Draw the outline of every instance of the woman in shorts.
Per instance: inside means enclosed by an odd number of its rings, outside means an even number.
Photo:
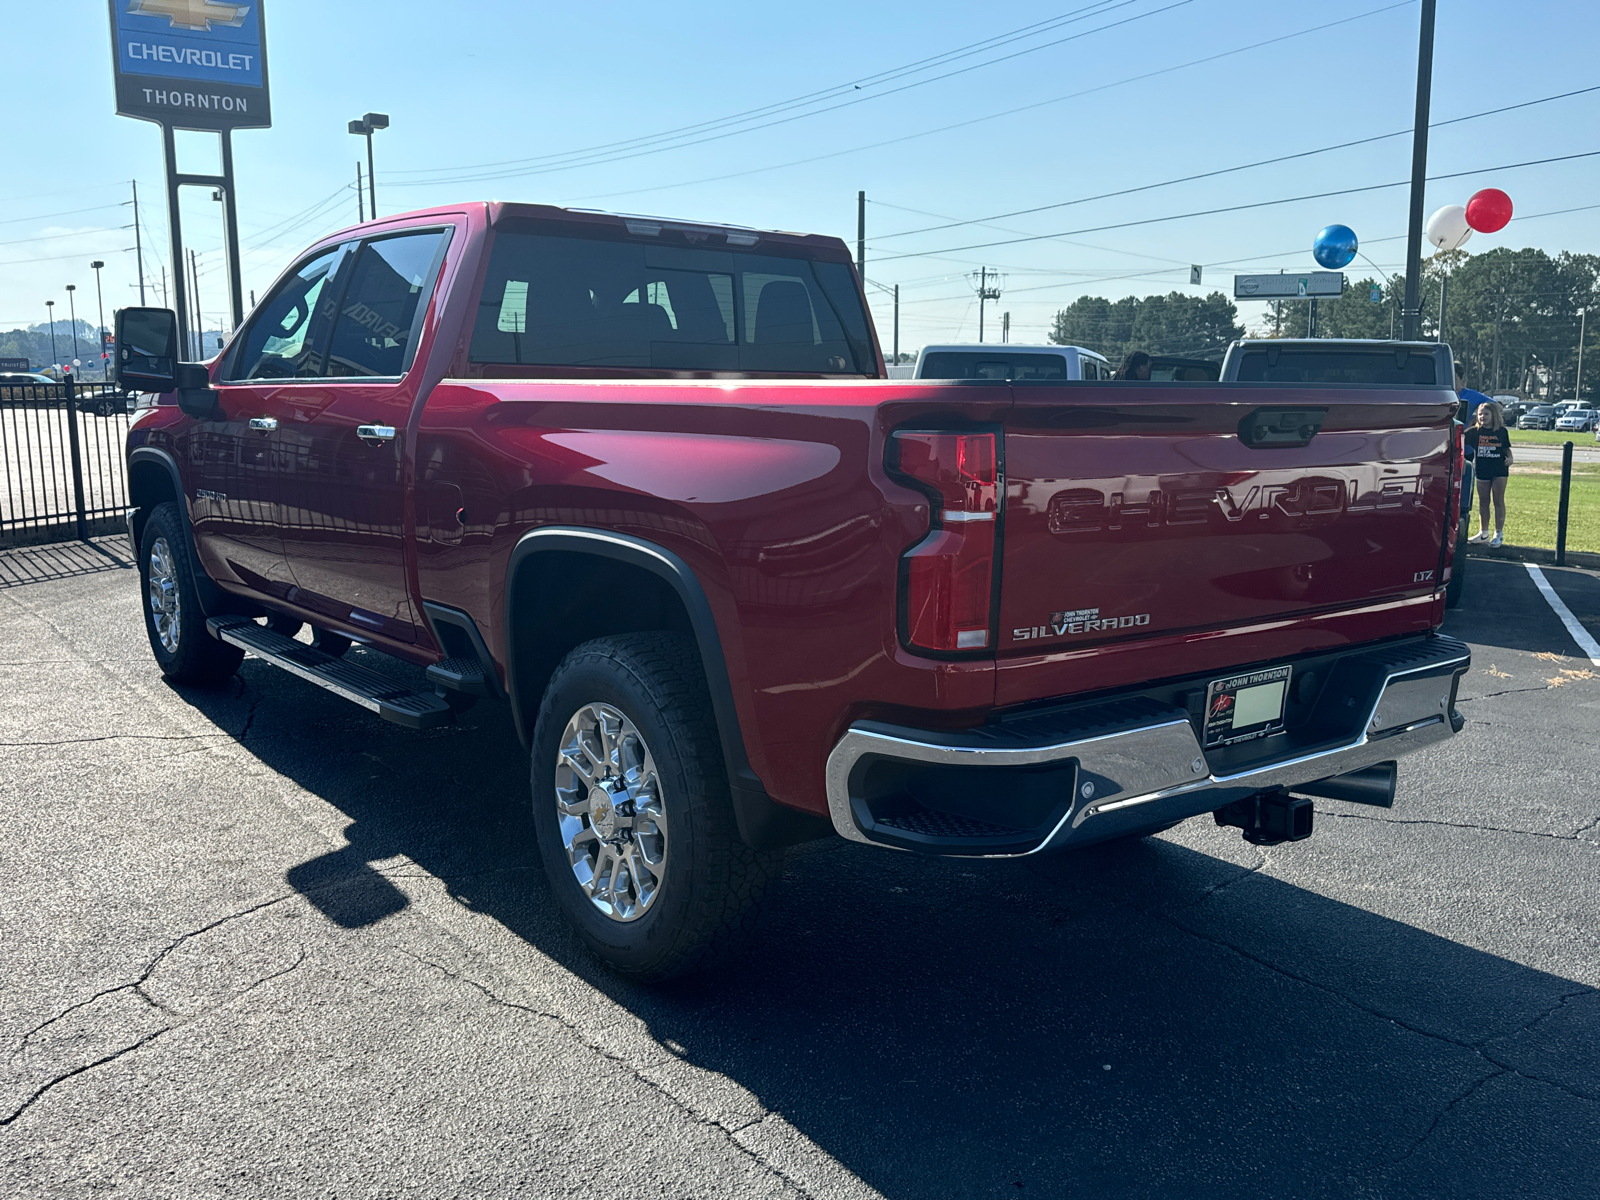
[[[1478,404],[1475,413],[1475,424],[1465,432],[1465,439],[1474,462],[1480,505],[1480,530],[1470,540],[1474,542],[1488,541],[1492,546],[1501,546],[1506,515],[1505,494],[1512,458],[1511,442],[1500,404],[1491,400]],[[1488,529],[1492,498],[1496,530],[1491,537]]]

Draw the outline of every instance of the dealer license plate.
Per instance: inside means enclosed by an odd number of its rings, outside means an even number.
[[[1283,729],[1285,704],[1292,670],[1289,665],[1247,673],[1213,681],[1208,688],[1204,737],[1206,747],[1224,746],[1268,735]]]

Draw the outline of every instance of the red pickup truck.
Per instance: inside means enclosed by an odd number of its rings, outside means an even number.
[[[246,651],[403,725],[427,728],[482,697],[508,703],[529,752],[537,836],[555,895],[591,947],[618,972],[658,979],[693,968],[735,941],[784,845],[827,833],[912,853],[983,857],[1030,855],[1151,832],[1205,812],[1265,844],[1309,835],[1312,795],[1391,804],[1397,758],[1460,729],[1453,699],[1469,650],[1440,633],[1463,467],[1455,395],[1442,387],[889,380],[848,249],[838,239],[514,204],[470,203],[376,221],[322,239],[285,273],[210,365],[180,364],[173,313],[126,308],[117,321],[122,383],[160,395],[129,431],[130,522],[154,657],[174,682],[204,684],[232,675]],[[375,651],[415,665],[415,672],[373,670]]]

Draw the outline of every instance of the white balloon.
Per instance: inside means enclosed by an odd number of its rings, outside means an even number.
[[[1456,250],[1472,237],[1473,231],[1467,222],[1465,206],[1460,205],[1450,205],[1441,208],[1429,217],[1424,230],[1429,241],[1441,250]]]

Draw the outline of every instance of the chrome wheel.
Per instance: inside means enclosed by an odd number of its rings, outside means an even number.
[[[667,851],[666,827],[659,779],[652,755],[636,727],[622,712],[608,704],[595,702],[581,706],[568,722],[560,741],[555,773],[555,792],[560,833],[574,877],[595,907],[615,921],[626,922],[640,918],[656,900],[664,879]]]
[[[163,648],[170,654],[177,654],[181,632],[181,607],[177,571],[172,550],[165,537],[157,537],[151,545],[148,568],[148,599],[154,630]]]

